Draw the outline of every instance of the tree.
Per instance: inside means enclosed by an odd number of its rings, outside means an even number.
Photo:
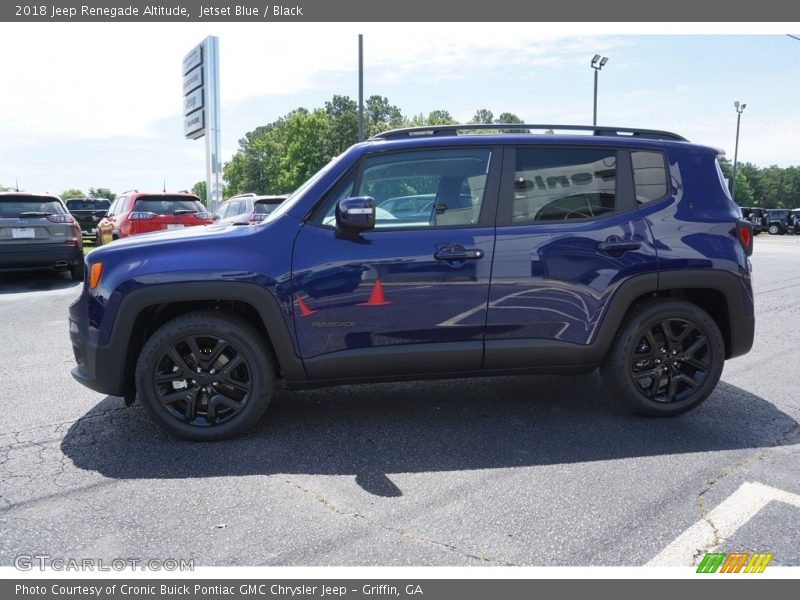
[[[739,206],[754,206],[754,197],[753,190],[750,185],[747,177],[743,171],[737,169],[736,177],[735,200]]]
[[[203,205],[207,205],[207,185],[205,180],[199,181],[192,186],[191,191],[194,194],[198,197]]]
[[[85,198],[86,194],[82,191],[78,189],[68,189],[61,193],[60,197],[64,200],[75,198]]]
[[[325,151],[325,144],[328,131],[326,113],[321,109],[317,109],[310,113],[306,111],[297,111],[286,120],[286,134],[284,149],[275,183],[278,193],[287,193],[291,192],[302,184],[321,168],[329,159]]]
[[[109,200],[113,202],[116,198],[116,194],[112,192],[109,188],[96,188],[90,187],[88,192],[90,197],[95,198],[104,198]]]
[[[521,124],[525,122],[522,119],[513,113],[508,112],[504,112],[499,115],[495,121],[495,123],[500,123]]]
[[[494,114],[489,110],[484,108],[476,111],[475,115],[474,115],[470,121],[470,123],[475,124],[490,124],[494,122]]]
[[[326,153],[331,157],[336,156],[358,141],[358,106],[356,102],[347,96],[334,95],[331,101],[325,101],[325,111],[328,133],[326,141]]]
[[[372,136],[387,130],[402,127],[404,119],[402,114],[399,108],[390,104],[387,98],[377,95],[372,95],[365,102],[365,129],[367,137]]]
[[[429,113],[425,123],[428,125],[453,124],[457,124],[457,122],[451,115],[448,111],[444,110],[434,110]]]

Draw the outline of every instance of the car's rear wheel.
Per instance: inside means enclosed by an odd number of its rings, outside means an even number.
[[[166,323],[153,333],[144,345],[137,362],[135,376],[137,395],[153,420],[168,431],[180,437],[202,441],[225,439],[240,435],[255,424],[266,410],[274,389],[275,372],[265,340],[252,326],[239,318],[211,312],[195,312],[178,317]]]
[[[664,299],[651,301],[633,308],[626,317],[601,368],[601,374],[610,393],[621,401],[633,412],[648,416],[672,416],[684,413],[696,407],[706,399],[718,382],[722,372],[725,356],[724,340],[716,323],[706,312],[695,305],[684,301]]]

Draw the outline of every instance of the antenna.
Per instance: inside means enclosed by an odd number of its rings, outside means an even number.
[[[21,191],[19,189],[18,183],[18,179],[16,178],[15,178],[15,191],[17,192]]]
[[[163,182],[162,193],[165,193],[166,191],[166,185],[165,178]]]

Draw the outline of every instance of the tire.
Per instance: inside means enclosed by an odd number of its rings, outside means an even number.
[[[715,388],[721,375],[725,358],[724,340],[716,323],[706,312],[695,305],[681,300],[658,299],[633,307],[624,320],[600,369],[601,375],[611,395],[615,396],[633,413],[648,416],[674,416],[685,413],[701,404]],[[664,335],[665,327],[669,328],[669,335]]]
[[[780,228],[776,225],[770,225],[768,228],[768,233],[771,235],[776,235],[780,234]]]
[[[242,434],[258,422],[268,405],[274,390],[275,371],[266,342],[254,328],[242,319],[224,314],[202,311],[179,316],[163,325],[150,336],[143,346],[136,364],[135,379],[137,396],[155,423],[176,436],[197,441],[210,441],[232,438]]]
[[[85,269],[83,259],[77,264],[70,268],[70,276],[73,281],[83,281],[84,277],[84,271]]]

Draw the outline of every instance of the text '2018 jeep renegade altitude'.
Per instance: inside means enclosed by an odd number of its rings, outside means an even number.
[[[651,130],[566,126],[510,125],[476,136],[473,124],[390,131],[353,146],[326,166],[257,226],[213,225],[123,240],[91,252],[86,259],[86,279],[81,296],[70,306],[70,333],[77,363],[73,377],[95,391],[141,401],[154,421],[176,435],[200,441],[239,435],[262,416],[278,381],[292,388],[346,383],[521,373],[587,373],[599,367],[610,394],[638,413],[653,416],[681,414],[699,405],[717,385],[725,360],[748,352],[754,339],[754,313],[751,277],[752,227],[730,198],[716,160],[721,151],[691,143],[672,133]],[[419,197],[412,210],[390,210]],[[545,127],[559,130],[554,136],[531,133]]]

